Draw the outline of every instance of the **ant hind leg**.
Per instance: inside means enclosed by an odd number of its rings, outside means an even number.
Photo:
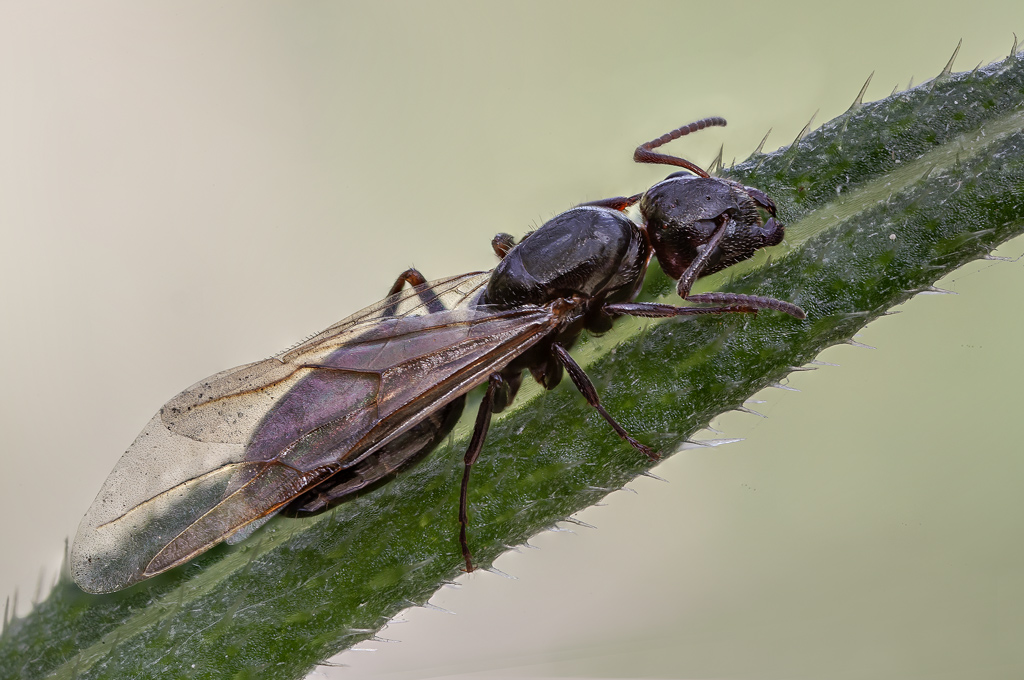
[[[407,282],[413,289],[426,283],[426,279],[417,268],[410,268],[400,274],[385,298],[390,298],[399,294]],[[427,308],[428,312],[435,313],[446,310],[444,306],[432,290],[425,288],[417,293],[420,300]],[[383,315],[387,317],[395,317],[401,300],[396,299],[387,306]]]
[[[406,283],[413,287],[423,284],[426,280],[419,270],[415,268],[409,268],[400,274],[386,296],[394,295],[400,292]]]
[[[500,374],[495,373],[490,376],[487,390],[480,404],[470,444],[464,458],[464,470],[461,484],[459,514],[460,532],[459,536],[460,546],[465,563],[465,572],[471,572],[475,569],[468,543],[467,533],[468,521],[468,492],[469,480],[472,467],[480,455],[488,431],[495,402],[500,400],[497,395],[509,388]],[[507,396],[504,401],[508,401]]]

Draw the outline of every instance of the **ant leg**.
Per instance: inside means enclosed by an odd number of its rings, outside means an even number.
[[[415,268],[410,268],[400,274],[391,288],[386,297],[399,293],[407,282],[412,287],[423,284],[427,281],[422,274]]]
[[[589,404],[595,408],[612,427],[618,435],[639,451],[652,460],[660,460],[660,454],[636,440],[607,412],[601,404],[596,390],[589,378],[580,366],[576,363],[565,349],[557,343],[553,343],[552,348],[555,356],[565,368],[573,382]]]
[[[516,245],[513,236],[503,232],[495,235],[491,242],[492,248],[499,259],[503,259],[512,248]]]
[[[681,276],[677,285],[677,292],[682,299],[688,299],[690,289],[703,270],[714,251],[725,236],[726,229],[730,220],[726,214],[719,218],[721,222],[707,243],[703,245],[701,250]]]
[[[399,275],[385,299],[398,295],[403,289],[407,282],[413,289],[426,283],[425,277],[415,268],[410,268]],[[427,308],[430,313],[437,313],[446,309],[432,290],[425,289],[416,293],[420,300]],[[383,316],[388,317],[393,317],[397,315],[397,310],[400,302],[408,297],[396,299],[384,309]]]
[[[754,311],[761,309],[781,311],[799,319],[806,319],[806,313],[797,305],[768,297],[726,293],[707,293],[691,295],[689,291],[705,266],[712,253],[724,237],[729,220],[727,216],[723,216],[722,222],[694,260],[681,276],[677,285],[677,291],[680,297],[690,302],[702,303],[725,304],[739,309],[721,308],[704,308],[714,310],[710,313],[719,313],[735,311]],[[628,310],[629,305],[610,305],[604,309],[610,313],[621,313],[643,316],[673,316],[682,314],[638,314]],[[701,312],[686,312],[687,314]],[[614,307],[620,310],[615,312]]]
[[[768,297],[728,293],[707,293],[688,296],[687,301],[699,303],[715,303],[727,305],[716,307],[684,307],[655,303],[620,303],[607,305],[602,309],[607,313],[613,315],[623,314],[649,318],[664,318],[677,316],[734,313],[754,313],[761,309],[780,311],[800,319],[807,318],[805,313],[798,305]]]
[[[464,460],[465,465],[461,485],[459,514],[460,532],[459,536],[461,551],[466,564],[465,572],[474,572],[471,553],[469,549],[467,537],[468,515],[468,488],[471,469],[481,452],[490,424],[493,406],[496,400],[497,392],[508,387],[500,374],[490,374],[487,390],[480,404],[470,444],[466,452]]]
[[[517,371],[511,375],[502,377],[504,384],[502,388],[496,392],[492,408],[492,413],[500,413],[511,404],[513,403],[522,383],[522,371]]]
[[[665,318],[679,316],[736,313],[756,313],[757,308],[741,305],[714,307],[685,307],[656,303],[618,303],[604,306],[603,310],[610,315],[627,315],[648,318]]]
[[[621,211],[625,210],[637,202],[642,198],[643,193],[627,197],[617,197],[581,203],[578,207],[588,206],[595,207],[603,207]]]
[[[712,293],[688,295],[687,300],[692,302],[703,303],[722,304],[755,310],[762,309],[780,311],[799,319],[806,319],[806,313],[798,305],[788,302],[769,297],[730,293]]]

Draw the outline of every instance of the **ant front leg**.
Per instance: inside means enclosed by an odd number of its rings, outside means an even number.
[[[698,254],[682,274],[677,284],[677,292],[681,298],[688,299],[690,290],[693,284],[706,266],[713,253],[724,237],[730,220],[727,215],[722,215],[715,221],[719,222],[709,241],[702,246]]]
[[[613,315],[625,314],[635,316],[651,318],[663,318],[676,316],[735,313],[755,313],[761,309],[780,311],[799,319],[806,319],[806,313],[797,305],[770,297],[730,293],[712,293],[690,294],[691,287],[724,237],[729,221],[728,216],[723,215],[720,219],[721,223],[680,278],[677,287],[678,296],[689,302],[717,304],[723,306],[711,307],[679,307],[671,305],[655,303],[620,303],[607,305],[602,309],[607,313]]]
[[[713,234],[681,276],[677,285],[677,291],[680,297],[690,302],[728,305],[727,307],[709,308],[678,308],[676,313],[667,313],[671,306],[665,305],[646,305],[642,303],[615,305],[609,305],[604,309],[610,313],[620,313],[652,317],[707,313],[752,312],[762,309],[780,311],[800,319],[806,319],[806,313],[797,305],[768,297],[729,293],[707,293],[690,295],[690,291],[693,284],[706,266],[713,253],[724,237],[731,220],[726,214],[719,217],[720,223]],[[769,218],[769,224],[774,223],[774,218]],[[648,310],[649,313],[641,313],[641,309]],[[691,309],[695,311],[683,311]]]

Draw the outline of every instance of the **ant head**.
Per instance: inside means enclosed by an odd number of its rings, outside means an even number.
[[[679,279],[718,229],[725,226],[725,233],[699,274],[707,275],[749,258],[759,249],[780,243],[784,235],[784,226],[774,218],[775,206],[768,197],[761,192],[729,180],[707,177],[681,176],[665,180],[648,190],[641,199],[640,206],[648,236],[663,270],[674,279]],[[771,216],[763,222],[761,210]]]
[[[708,127],[726,125],[725,118],[711,117],[688,124],[637,147],[633,155],[636,162],[671,165],[685,169],[673,173],[644,193],[640,205],[648,236],[663,270],[674,279],[679,279],[716,232],[724,227],[726,231],[697,275],[707,275],[749,258],[759,249],[780,243],[784,234],[784,226],[775,219],[776,209],[774,202],[762,191],[728,180],[711,177],[705,170],[685,159],[655,152],[656,148],[681,137]],[[763,222],[761,211],[770,216]]]

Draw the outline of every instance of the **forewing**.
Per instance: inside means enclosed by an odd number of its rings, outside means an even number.
[[[403,290],[355,313],[278,355],[284,357],[325,345],[330,346],[335,338],[352,330],[375,325],[379,320],[387,318],[402,318],[427,315],[439,310],[454,310],[471,307],[489,279],[491,272],[475,272],[436,280]]]
[[[469,304],[486,275],[444,280],[436,297],[452,307],[440,312],[430,312],[423,293],[434,283],[393,297],[355,315],[279,356],[223,372],[199,383],[172,399],[150,422],[117,464],[80,526],[71,554],[72,572],[79,585],[91,592],[114,591],[184,562],[279,508],[304,490],[369,455],[443,405],[471,389],[543,336],[553,323],[550,311],[542,307],[495,313]],[[386,316],[393,309],[401,316]]]

